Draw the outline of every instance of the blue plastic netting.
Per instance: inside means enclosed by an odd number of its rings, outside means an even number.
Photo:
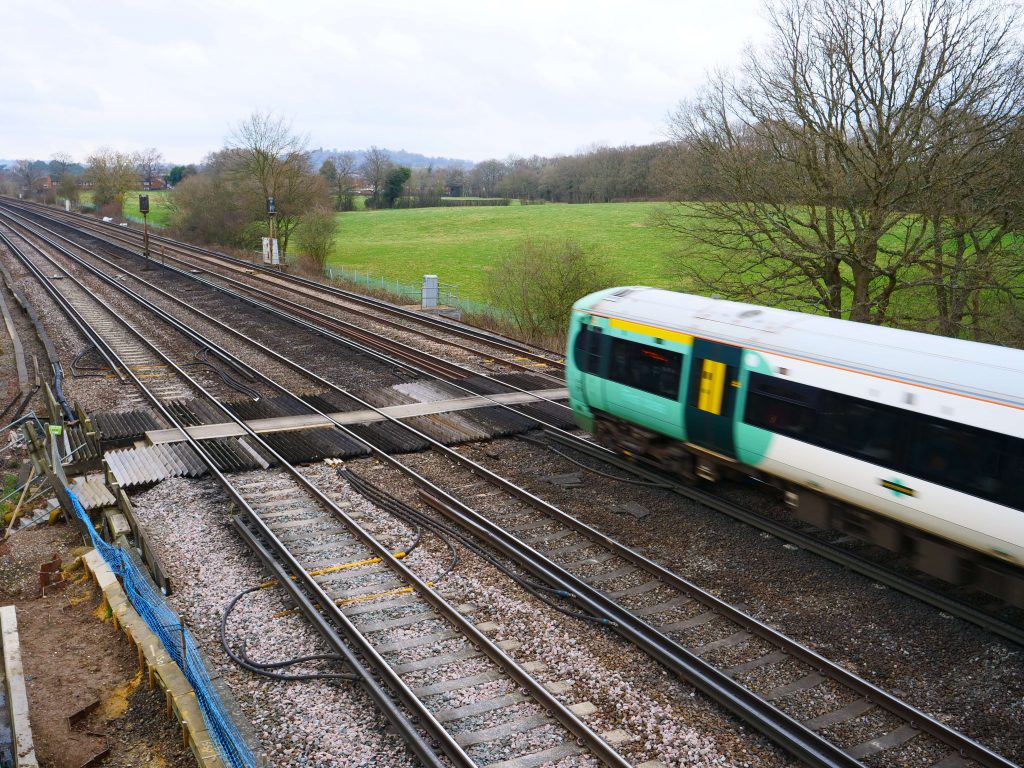
[[[165,602],[163,598],[125,552],[107,543],[96,533],[86,512],[72,491],[67,491],[78,515],[89,532],[93,545],[113,571],[121,580],[128,599],[148,626],[160,639],[167,652],[183,672],[195,691],[207,729],[224,763],[235,768],[255,768],[256,760],[225,708],[210,679],[191,634]],[[182,645],[185,649],[185,664],[182,659]]]

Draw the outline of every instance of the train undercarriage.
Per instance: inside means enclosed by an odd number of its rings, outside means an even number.
[[[808,488],[795,485],[724,456],[662,435],[652,430],[599,411],[594,411],[594,434],[601,445],[654,468],[688,484],[711,483],[730,478],[752,478],[778,491],[796,519],[822,530],[835,530],[854,538],[896,553],[915,569],[953,585],[974,588],[1017,608],[1024,608],[1024,574],[1018,568],[956,543],[944,540],[904,523],[865,509],[849,505]]]

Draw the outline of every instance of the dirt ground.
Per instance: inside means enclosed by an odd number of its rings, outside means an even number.
[[[30,718],[37,755],[41,768],[78,768],[109,746],[109,754],[94,764],[114,768],[191,768],[197,764],[189,751],[182,746],[181,732],[174,721],[165,714],[163,695],[157,690],[150,690],[139,671],[133,646],[101,608],[100,593],[91,578],[86,578],[81,566],[64,572],[69,584],[63,589],[48,588],[43,596],[38,581],[39,566],[57,553],[67,570],[81,551],[81,538],[73,527],[60,523],[52,527],[42,525],[15,532],[7,544],[0,544],[0,605],[15,604],[29,702]],[[69,726],[68,717],[92,704],[89,713]]]

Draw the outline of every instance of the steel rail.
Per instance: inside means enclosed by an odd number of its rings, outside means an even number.
[[[860,764],[840,750],[700,659],[666,638],[634,631],[625,635],[629,640],[740,717],[810,765],[831,768],[851,768]],[[375,456],[407,475],[418,485],[455,508],[463,510],[470,519],[483,519],[445,491],[389,454],[340,424],[328,415],[320,413],[350,437],[367,446]],[[517,487],[413,428],[382,413],[392,422],[398,424],[429,443],[445,455],[484,477],[491,476],[501,486]],[[627,628],[637,621],[616,604],[607,610],[599,603],[582,599],[583,607],[612,621],[618,628]],[[523,565],[553,585],[561,584],[566,591],[580,594],[580,590],[569,585],[548,568],[538,565],[536,561],[526,561]],[[255,521],[259,517],[228,482],[227,490]],[[221,406],[227,416],[255,439],[260,437]],[[186,440],[195,447],[199,443],[185,431]],[[161,407],[169,422],[183,428]],[[340,517],[348,517],[343,511],[331,503]],[[495,543],[503,540],[500,531],[494,538]],[[266,535],[273,541],[273,534],[264,526]],[[281,391],[288,392],[282,385],[272,384]],[[525,490],[517,489],[533,499]]]
[[[126,382],[125,375],[121,372],[116,353],[88,324],[72,306],[70,300],[57,290],[50,280],[45,277],[35,264],[4,233],[0,232],[0,238],[40,282],[42,286],[88,341],[93,344],[110,367],[113,373],[122,383]],[[88,288],[83,285],[69,272],[59,265],[54,265],[82,290],[88,292]],[[34,249],[45,258],[45,254],[31,242],[24,240],[25,244]]]
[[[235,293],[221,285],[181,269],[166,266],[162,268],[256,307],[292,323],[311,330],[370,355],[389,364],[394,364],[394,360],[369,347],[362,346],[343,336],[339,336],[311,321],[306,321],[288,314],[285,310],[244,295]],[[486,394],[478,393],[463,386],[451,376],[458,374],[467,377],[480,375],[455,363],[449,363],[453,372],[448,375],[437,375],[411,364],[403,364],[407,369],[444,380],[447,384],[473,396],[489,398]],[[134,279],[194,312],[222,326],[226,330],[252,343],[252,340],[235,330],[222,324],[201,311],[133,273],[128,272]],[[31,227],[37,227],[82,250],[111,267],[121,269],[116,264],[63,235],[37,223],[33,223]],[[493,401],[494,406],[502,408],[534,420],[546,428],[564,433],[560,428],[536,416],[522,413],[517,407]],[[529,390],[502,382],[497,382],[503,387],[514,392],[529,393]],[[542,401],[567,410],[571,410],[566,404],[546,398],[538,398]],[[6,215],[22,218],[15,213]],[[138,256],[129,252],[132,257]],[[28,225],[21,223],[28,229]]]
[[[673,491],[766,532],[871,579],[1018,644],[1024,646],[1024,629],[982,611],[909,578],[867,560],[758,514],[750,512],[729,501],[681,484],[656,472],[644,471],[637,464],[620,461],[616,454],[603,447],[539,420],[559,442],[611,464],[665,484]],[[496,403],[496,405],[517,413],[522,413],[513,407]]]
[[[952,749],[986,766],[1013,768],[1014,764],[987,748],[808,648],[757,620],[595,529],[524,491],[515,494],[535,508],[545,511],[663,582],[697,598],[701,602],[762,638],[781,648],[788,654],[819,670],[920,730],[934,737]],[[494,523],[452,497],[437,500],[427,495],[423,499],[455,522],[469,515],[475,535],[489,541],[498,542],[505,553],[540,577],[542,573],[554,573],[561,588],[574,592],[580,603],[611,621],[633,621],[641,630],[685,656],[689,652],[644,622],[634,617],[600,592],[553,562]]]
[[[557,370],[564,370],[564,356],[549,350],[543,350],[546,354],[555,355],[560,359],[549,358],[513,340],[446,320],[417,313],[382,300],[348,291],[326,283],[297,275],[293,275],[256,263],[152,233],[150,239],[167,244],[180,254],[196,258],[195,254],[202,254],[203,258],[248,274],[260,272],[267,283],[290,283],[341,298],[346,301],[362,305],[407,319],[417,324],[430,326],[440,331],[488,345],[546,364]],[[80,223],[89,227],[91,235],[104,240],[110,237],[135,244],[138,238],[125,237],[126,231],[136,236],[139,231],[129,228],[122,231],[112,232],[90,218],[77,214],[55,213],[41,205],[45,212],[37,214],[55,221],[75,217],[81,219]],[[397,329],[409,332],[463,349],[474,354],[485,354],[480,350],[441,339],[426,332],[392,320],[345,307],[349,311]],[[500,361],[506,364],[526,369],[512,361]],[[303,292],[312,299],[318,297]]]
[[[374,666],[372,674],[358,663],[353,667],[375,701],[420,759],[434,768],[443,768],[446,764],[422,738],[408,717],[376,682],[377,678],[397,678],[321,587],[301,566],[262,520],[246,499],[217,467],[214,459],[201,443],[184,432],[185,428],[129,367],[124,365],[127,375],[167,421],[183,431],[190,446],[204,462],[210,472],[259,530],[261,535],[279,550],[280,559],[288,565],[297,580],[285,579],[282,583],[289,591],[301,585],[329,616],[331,623],[340,627],[348,639],[360,652],[360,657],[370,659]],[[444,746],[445,754],[458,765],[470,768],[473,764],[459,747],[428,712],[415,713],[429,733]],[[214,397],[139,331],[129,326],[129,330],[183,379],[187,381],[232,419],[233,415]],[[338,638],[330,632],[324,636],[337,652],[348,660],[358,661],[345,643],[333,643]],[[399,688],[392,691],[407,705],[413,704],[413,712],[418,701],[399,678]],[[108,311],[113,311],[105,302],[93,295],[94,300]],[[297,470],[282,459],[282,464],[298,476]],[[328,501],[329,505],[344,515],[333,503]],[[300,596],[296,594],[297,604],[301,602]]]
[[[179,375],[217,407],[263,449],[321,506],[343,521],[375,554],[388,564],[430,604],[450,621],[508,675],[556,718],[567,730],[585,743],[589,750],[605,764],[617,768],[627,768],[629,764],[608,744],[503,651],[361,527],[335,503],[268,444],[157,347],[133,328],[134,334]],[[321,588],[306,572],[264,522],[238,489],[216,467],[214,460],[197,441],[189,435],[185,426],[174,417],[129,368],[128,374],[166,419],[181,431],[192,448],[201,456],[213,475],[259,530],[260,536],[270,543],[298,579],[330,616],[332,623],[342,627],[347,638],[358,648],[362,657],[370,659],[377,675],[387,681],[388,686],[441,746],[446,755],[457,765],[469,767],[476,765],[437,720]],[[260,373],[266,383],[302,402],[298,397]],[[179,330],[180,323],[161,311],[161,318]],[[354,433],[349,432],[350,438],[374,450],[378,450]],[[113,281],[111,285],[127,293],[126,288]],[[208,344],[214,350],[217,345],[211,339]],[[109,309],[102,301],[96,298],[97,302]]]
[[[209,288],[245,302],[252,306],[272,314],[288,322],[312,329],[312,324],[290,315],[276,307],[236,293],[214,283],[182,270],[162,265],[158,268],[164,269],[197,282]],[[39,229],[87,253],[92,257],[114,268],[121,269],[117,264],[59,233],[36,222],[26,223],[23,216],[4,211],[7,217],[52,246],[59,249],[71,258],[78,258],[38,233]],[[373,357],[388,365],[396,365],[396,359],[382,354],[378,351],[325,329],[315,328],[319,334]],[[181,300],[135,274],[125,271],[134,279],[152,289],[160,292],[172,300],[185,304]],[[398,362],[399,366],[416,373],[430,375],[429,371],[415,364]],[[453,373],[453,369],[441,375],[442,378]],[[111,278],[104,276],[109,282]],[[200,311],[192,307],[192,311]]]
[[[660,660],[688,673],[695,684],[781,743],[803,759],[822,765],[854,765],[858,764],[835,747],[693,655],[576,578],[556,566],[452,497],[393,458],[371,445],[375,454],[411,477],[422,487],[437,493],[447,506],[473,517],[477,535],[488,536],[507,545],[509,540],[522,546],[531,556],[522,563],[540,574],[558,577],[555,582],[574,592],[587,608],[636,633],[635,642]],[[869,692],[871,697],[895,713],[904,712],[902,718],[925,724],[925,730],[947,745],[972,755],[984,765],[1003,766],[1012,765],[980,745],[853,675],[850,688]],[[475,473],[488,479],[525,500],[536,508],[574,520],[553,506],[408,426],[388,417]],[[806,659],[830,669],[836,666],[808,649],[802,649]],[[784,637],[748,617],[744,617],[765,631]],[[600,540],[609,542],[602,533],[590,529],[591,534]],[[835,667],[844,675],[852,675],[839,667]],[[627,549],[634,557],[643,557]],[[350,431],[334,423],[345,432]]]
[[[627,460],[602,446],[562,432],[546,431],[558,443],[648,481],[660,483],[668,490],[758,529],[795,546],[836,563],[853,572],[857,573],[971,623],[1024,647],[1024,628],[1002,620],[857,555],[843,550],[760,514],[745,509],[741,506],[722,497],[682,483],[662,473]]]

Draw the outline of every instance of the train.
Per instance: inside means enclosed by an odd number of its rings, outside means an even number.
[[[1019,608],[1024,602],[1024,350],[640,286],[610,288],[587,296],[573,304],[567,341],[566,380],[575,421],[605,447],[693,483],[713,482],[732,477],[751,478],[779,489],[796,518],[822,529],[832,529],[905,555],[918,570],[957,585],[972,585]]]

